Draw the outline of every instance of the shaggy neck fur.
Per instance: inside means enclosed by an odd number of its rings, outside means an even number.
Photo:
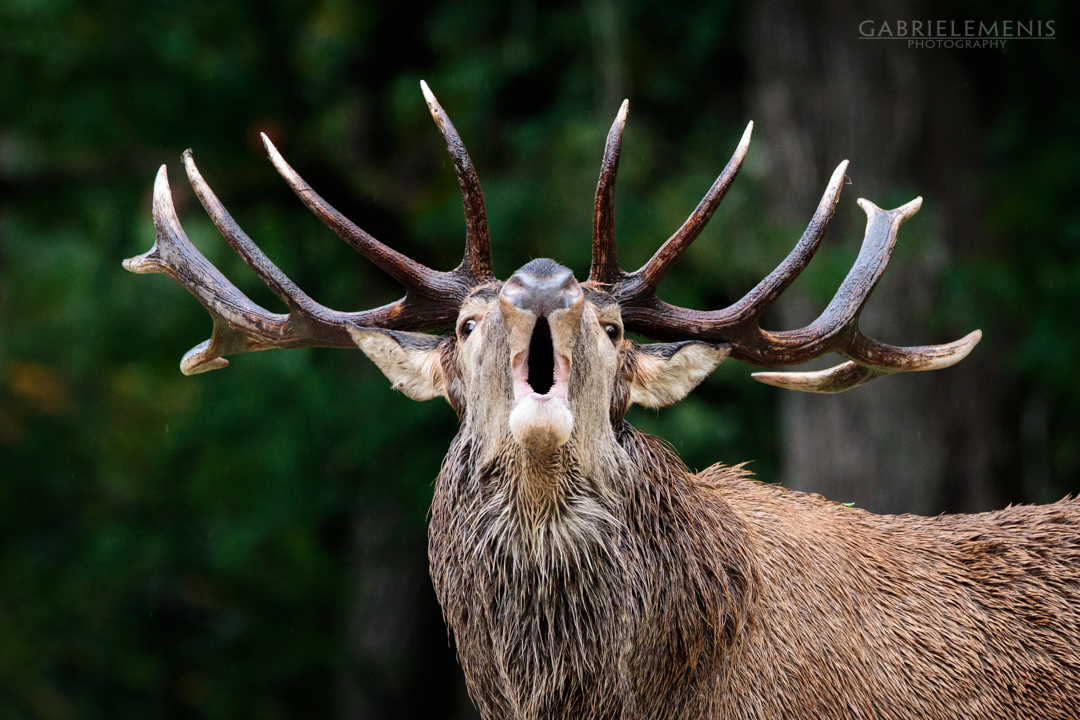
[[[433,579],[473,698],[485,719],[629,718],[702,719],[891,718],[949,720],[977,717],[1078,718],[1080,708],[1080,503],[1070,499],[1048,506],[1020,506],[978,515],[882,516],[748,479],[740,469],[715,466],[693,477],[663,443],[620,423],[612,436],[610,472],[584,471],[572,444],[536,465],[506,444],[492,453],[465,426],[453,444],[436,485],[429,548]]]
[[[463,428],[450,450],[437,483],[430,534],[431,572],[473,696],[485,717],[511,718],[655,716],[661,708],[692,707],[691,696],[706,678],[716,677],[749,612],[753,567],[743,550],[742,525],[724,504],[688,505],[690,476],[679,460],[658,441],[623,424],[614,435],[605,462],[582,465],[572,442],[544,456],[532,455],[512,442],[500,444],[498,453],[485,452],[481,440]]]

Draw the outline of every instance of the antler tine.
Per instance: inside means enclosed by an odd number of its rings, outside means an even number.
[[[263,144],[274,167],[298,197],[313,214],[355,250],[393,277],[407,289],[434,297],[446,293],[461,295],[469,289],[449,273],[439,272],[425,266],[383,244],[342,215],[311,188],[303,179],[284,159],[266,135],[261,133]]]
[[[628,113],[629,103],[628,99],[623,102],[607,136],[603,160],[594,202],[594,212],[592,258],[589,277],[589,281],[604,284],[614,283],[622,273],[617,264],[617,253],[614,226],[614,195],[621,148],[621,140]]]
[[[433,298],[407,291],[403,299],[372,310],[345,313],[327,308],[308,297],[271,262],[235,222],[204,181],[188,151],[184,155],[184,162],[196,193],[216,225],[234,249],[290,310],[287,314],[274,313],[253,302],[233,284],[193,246],[182,227],[176,213],[164,165],[159,169],[154,186],[153,214],[156,232],[155,243],[148,253],[125,260],[122,265],[131,272],[166,274],[188,291],[207,309],[213,322],[212,337],[190,350],[181,361],[181,372],[190,375],[228,366],[226,355],[275,348],[289,348],[313,346],[351,348],[356,346],[348,331],[350,327],[376,327],[394,329],[430,329],[453,322],[460,300],[453,297]]]
[[[652,291],[623,301],[623,316],[627,329],[662,339],[693,337],[732,344],[732,357],[765,367],[801,364],[832,351],[851,360],[823,371],[795,373],[776,372],[754,374],[759,381],[785,388],[816,392],[839,392],[894,372],[940,369],[961,361],[982,338],[978,330],[955,342],[938,346],[898,347],[881,343],[862,334],[857,325],[861,311],[884,271],[895,246],[900,225],[918,211],[923,199],[916,199],[896,209],[885,211],[863,198],[857,201],[867,215],[867,226],[859,256],[827,308],[812,324],[797,330],[774,332],[762,330],[757,322],[766,307],[779,296],[810,261],[833,214],[847,167],[846,160],[837,168],[802,239],[781,265],[741,300],[725,310],[707,312],[676,307],[660,301]]]
[[[964,359],[981,339],[981,331],[977,330],[952,343],[931,346],[901,347],[884,344],[865,335],[857,328],[858,316],[884,271],[896,242],[899,226],[921,209],[922,197],[893,210],[885,211],[866,199],[857,201],[867,215],[867,227],[863,244],[855,264],[828,307],[816,321],[802,330],[776,333],[763,332],[770,342],[784,344],[793,340],[803,346],[803,351],[820,349],[815,356],[831,350],[850,358],[850,361],[822,371],[807,373],[758,373],[755,378],[767,384],[812,392],[835,393],[860,385],[874,378],[897,372],[922,371],[946,368]]]
[[[863,364],[853,361],[848,361],[824,370],[813,372],[767,372],[753,373],[752,377],[760,382],[781,388],[828,394],[841,392],[863,384],[874,378],[905,371],[926,371],[946,368],[963,360],[982,338],[981,330],[975,330],[963,338],[952,343],[933,346],[909,347],[899,347],[883,344],[858,333],[856,344],[874,348],[879,357],[889,358],[892,363],[903,367],[889,367]]]
[[[750,317],[760,317],[776,298],[786,290],[808,265],[816,252],[833,217],[844,182],[849,161],[844,160],[836,168],[814,214],[801,239],[781,264],[752,290],[737,302],[722,312],[729,317],[731,322],[740,322]]]
[[[920,197],[894,210],[885,211],[866,199],[859,198],[858,203],[867,215],[867,225],[862,246],[855,263],[825,310],[813,323],[799,330],[775,332],[758,330],[759,341],[748,343],[745,349],[739,348],[738,354],[764,366],[801,363],[830,351],[849,352],[854,350],[858,318],[866,302],[884,272],[896,242],[900,225],[915,214],[921,206],[922,198]],[[891,356],[887,355],[864,364],[884,365]]]
[[[167,177],[166,165],[161,165],[155,181],[153,211],[156,236],[154,246],[145,254],[124,260],[123,268],[135,273],[158,273],[168,275],[190,292],[209,312],[213,321],[212,337],[186,353],[181,363],[181,370],[187,375],[228,366],[228,362],[220,355],[243,345],[243,339],[230,331],[230,322],[258,326],[270,335],[280,327],[284,317],[267,312],[251,301],[230,282],[191,244],[176,215]]]
[[[692,311],[662,303],[653,293],[636,297],[622,302],[624,318],[635,330],[654,337],[677,337],[679,329],[692,334],[707,333],[720,338],[727,330],[738,328],[761,316],[767,308],[798,276],[810,262],[817,250],[834,214],[844,182],[848,163],[846,159],[837,166],[811,220],[799,241],[782,263],[741,299],[726,309],[715,311]]]
[[[155,182],[153,211],[156,230],[155,244],[147,253],[124,261],[124,267],[135,273],[166,273],[197,298],[212,316],[212,337],[189,351],[181,361],[181,370],[187,375],[228,366],[225,355],[272,348],[321,347],[356,347],[349,331],[358,327],[429,330],[452,323],[464,298],[472,287],[493,278],[490,241],[480,183],[457,133],[425,83],[421,83],[428,105],[446,140],[462,187],[467,225],[467,246],[462,265],[450,272],[435,271],[382,244],[339,213],[321,197],[286,162],[264,133],[262,139],[273,165],[308,208],[347,243],[405,286],[404,298],[374,310],[346,313],[332,310],[312,300],[271,261],[233,219],[200,174],[189,149],[182,157],[190,182],[208,214],[231,247],[288,308],[288,314],[273,313],[251,301],[215,268],[191,243],[177,218],[164,164],[160,169]]]
[[[313,301],[280,270],[261,250],[239,226],[220,202],[203,178],[194,161],[191,149],[187,149],[181,157],[190,182],[199,200],[218,229],[233,249],[267,286],[271,291],[291,309],[312,306]],[[170,194],[168,211],[175,215]],[[155,192],[155,210],[157,205]]]
[[[466,224],[466,252],[459,270],[470,280],[483,281],[494,278],[490,235],[482,190],[477,174],[465,147],[452,123],[424,80],[420,84],[431,114],[444,138],[455,167],[462,192]]]
[[[707,224],[736,177],[747,152],[753,129],[752,120],[747,126],[737,147],[730,160],[697,207],[683,224],[661,247],[648,262],[636,271],[630,274],[621,282],[616,296],[621,302],[654,293],[672,265],[697,237]]]

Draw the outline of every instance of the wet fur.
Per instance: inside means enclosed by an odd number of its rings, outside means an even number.
[[[1080,715],[1080,527],[1077,500],[980,514],[936,517],[881,516],[751,480],[742,469],[715,466],[695,477],[656,439],[621,424],[608,477],[598,481],[576,472],[572,447],[551,457],[540,478],[522,476],[530,462],[511,449],[488,464],[473,464],[474,441],[465,430],[456,438],[437,483],[430,534],[432,574],[473,697],[486,718],[950,718],[1001,717],[1074,718]],[[552,482],[559,485],[543,503],[522,495],[523,488]]]
[[[630,428],[622,419],[643,377],[661,377],[648,369],[679,350],[608,339],[601,327],[618,319],[617,307],[586,286],[588,300],[573,342],[568,395],[575,419],[570,442],[546,452],[528,451],[511,439],[507,419],[513,398],[509,351],[521,321],[488,294],[465,301],[460,319],[480,320],[469,339],[446,337],[423,352],[438,353],[439,381],[463,423],[436,482],[428,541],[432,576],[473,700],[489,719],[774,718],[1080,718],[1080,502],[1069,498],[1053,505],[1013,507],[992,513],[935,517],[882,516],[752,480],[744,469],[718,465],[694,476],[662,441]]]
[[[580,472],[569,447],[538,464],[511,446],[487,466],[469,467],[474,443],[462,432],[452,447],[437,484],[430,534],[431,571],[473,695],[486,718],[603,718],[667,716],[670,704],[692,708],[701,687],[711,684],[741,624],[749,603],[751,562],[736,540],[741,523],[722,502],[692,508],[681,501],[690,491],[691,476],[665,472],[677,461],[665,447],[625,426],[626,443],[613,448],[609,476],[598,480]],[[634,468],[652,468],[656,474],[633,472]],[[718,561],[699,555],[707,547]]]

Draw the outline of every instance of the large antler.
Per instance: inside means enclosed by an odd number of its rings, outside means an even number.
[[[833,351],[850,361],[819,372],[770,372],[753,374],[757,380],[780,387],[813,392],[835,393],[860,385],[876,377],[902,371],[932,370],[947,367],[963,359],[982,338],[978,329],[958,341],[943,345],[900,348],[871,339],[858,329],[858,317],[886,267],[897,238],[898,227],[921,207],[921,197],[893,210],[883,210],[864,198],[857,201],[869,217],[863,243],[855,264],[824,312],[812,324],[797,330],[774,332],[760,328],[759,318],[810,262],[833,216],[848,165],[846,160],[836,168],[814,215],[802,238],[784,261],[743,298],[724,310],[699,311],[669,305],[658,298],[655,291],[674,262],[700,233],[732,183],[747,152],[753,124],[749,123],[733,156],[695,211],[644,266],[630,274],[620,269],[616,261],[613,213],[614,186],[628,105],[625,101],[609,133],[595,202],[593,258],[589,281],[608,287],[620,303],[626,329],[660,340],[699,339],[732,344],[731,357],[768,368],[803,363]]]
[[[433,270],[384,245],[336,211],[288,165],[265,135],[261,136],[272,163],[304,204],[323,222],[352,247],[402,284],[406,290],[404,298],[376,309],[357,312],[337,312],[314,301],[282,273],[238,225],[213,193],[196,167],[190,149],[182,157],[191,186],[214,223],[230,245],[289,310],[285,314],[272,313],[250,300],[199,252],[189,240],[176,215],[164,164],[155,181],[153,211],[156,233],[155,245],[147,253],[124,261],[124,268],[135,273],[166,273],[196,297],[210,314],[214,324],[211,338],[191,349],[181,361],[181,371],[189,375],[227,366],[226,355],[273,348],[318,347],[356,347],[347,330],[351,327],[427,330],[453,323],[469,289],[493,278],[490,239],[480,182],[460,138],[426,83],[420,83],[430,111],[446,141],[461,185],[466,217],[466,251],[461,265],[450,273]]]

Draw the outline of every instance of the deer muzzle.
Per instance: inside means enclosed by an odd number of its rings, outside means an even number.
[[[580,304],[583,299],[583,293],[578,283],[569,269],[550,260],[540,259],[531,262],[517,271],[504,285],[500,293],[501,297],[520,309],[530,312],[537,317],[547,317],[556,311],[569,309],[576,303]]]
[[[511,431],[518,442],[531,448],[559,447],[569,439],[574,423],[567,396],[567,382],[571,367],[572,348],[579,333],[585,295],[570,270],[550,260],[542,259],[533,261],[517,271],[504,285],[500,293],[500,305],[504,319],[510,328],[511,346],[511,370],[514,382],[514,406],[510,419]]]

